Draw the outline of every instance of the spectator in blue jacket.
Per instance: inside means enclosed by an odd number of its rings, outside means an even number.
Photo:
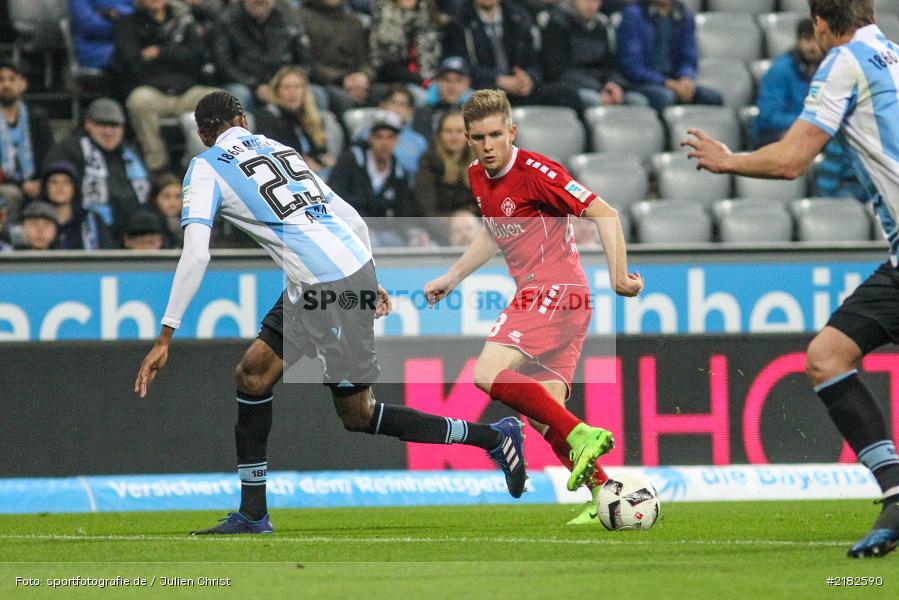
[[[81,67],[106,70],[110,67],[114,51],[113,24],[121,15],[130,14],[134,9],[134,0],[70,0],[71,26],[77,60]]]
[[[696,84],[698,58],[694,14],[678,0],[642,0],[624,8],[618,32],[620,69],[634,90],[646,96],[652,106],[660,113],[669,106],[676,104],[698,104],[723,105],[723,99],[719,91]]]
[[[774,61],[760,84],[757,102],[759,114],[752,123],[750,133],[753,148],[757,148],[780,140],[802,111],[812,78],[822,59],[822,53],[815,39],[812,19],[805,19],[797,25],[797,46]]]

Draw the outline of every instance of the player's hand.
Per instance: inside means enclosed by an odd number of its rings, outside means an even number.
[[[380,285],[378,284],[376,310],[376,319],[389,315],[392,310],[392,302],[386,290]]]
[[[438,302],[448,296],[457,285],[457,281],[449,272],[425,284],[424,289],[424,293],[430,308]]]
[[[625,279],[617,283],[615,287],[616,294],[625,297],[635,297],[643,290],[645,283],[638,271],[634,273],[629,273]]]
[[[705,169],[713,173],[727,173],[726,163],[731,153],[728,147],[721,142],[708,136],[699,129],[691,128],[688,132],[688,137],[681,141],[681,147],[686,146],[694,149],[688,153],[688,158],[698,158],[697,169]]]
[[[169,343],[158,340],[157,341],[142,362],[141,366],[134,385],[134,391],[142,398],[146,397],[147,390],[150,384],[155,378],[159,371],[166,365],[168,357],[168,351]]]

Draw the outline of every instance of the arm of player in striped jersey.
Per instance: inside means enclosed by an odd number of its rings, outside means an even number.
[[[175,274],[165,315],[161,324],[174,330],[180,327],[182,317],[197,291],[205,275],[206,269],[210,259],[209,247],[211,235],[211,228],[201,223],[189,223],[185,229],[184,245]]]

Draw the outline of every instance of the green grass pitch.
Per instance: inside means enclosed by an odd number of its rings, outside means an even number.
[[[600,527],[565,527],[564,522],[573,514],[571,506],[535,505],[273,511],[276,535],[217,538],[188,538],[189,529],[208,526],[223,514],[206,512],[138,513],[2,516],[0,522],[0,598],[138,598],[215,596],[248,600],[258,598],[451,599],[636,598],[647,600],[674,598],[756,599],[787,598],[899,598],[899,554],[880,559],[850,560],[844,556],[849,544],[868,529],[878,508],[866,501],[822,502],[784,502],[670,504],[663,506],[662,518],[650,532],[608,532]],[[47,578],[98,577],[156,578],[153,587],[49,589]],[[230,587],[163,587],[161,578],[232,578]],[[863,587],[827,586],[827,577],[883,577],[883,586]],[[15,586],[16,577],[38,578],[46,582],[40,587]]]

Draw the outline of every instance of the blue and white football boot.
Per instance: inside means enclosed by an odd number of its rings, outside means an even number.
[[[526,464],[524,458],[524,436],[522,432],[524,425],[520,420],[514,417],[507,417],[488,426],[502,435],[501,443],[495,449],[488,452],[488,456],[504,473],[509,493],[515,498],[519,498],[525,490],[525,485],[528,478],[526,471]]]
[[[203,535],[217,535],[222,534],[226,535],[241,534],[272,534],[274,530],[267,512],[261,519],[254,521],[249,519],[239,512],[229,512],[226,518],[220,520],[218,525],[205,529],[197,530],[190,533],[191,536]]]

